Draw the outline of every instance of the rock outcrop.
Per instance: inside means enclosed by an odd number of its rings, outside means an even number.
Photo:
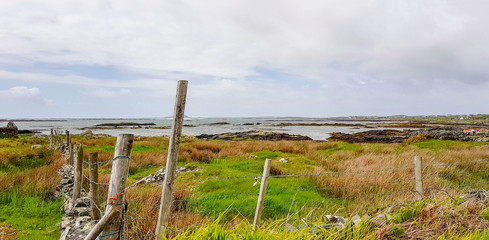
[[[293,135],[285,133],[270,132],[266,132],[257,130],[251,130],[253,131],[241,132],[230,133],[214,134],[202,134],[195,137],[199,139],[216,140],[244,140],[248,139],[259,140],[270,140],[274,141],[281,140],[291,140],[295,141],[304,140],[313,140],[307,136],[297,135]]]
[[[410,132],[409,130],[405,131],[391,130],[372,130],[351,134],[337,132],[331,133],[329,138],[326,140],[333,141],[342,141],[350,143],[400,143],[407,139]]]
[[[19,131],[16,125],[12,122],[8,122],[7,126],[5,127],[0,128],[0,138],[14,138],[18,136]]]

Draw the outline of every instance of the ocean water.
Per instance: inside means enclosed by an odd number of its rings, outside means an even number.
[[[276,126],[282,123],[319,123],[337,123],[331,119],[313,118],[184,118],[184,125],[192,125],[192,127],[183,127],[183,134],[187,135],[214,134],[230,132],[240,132],[252,130],[257,130],[275,132],[280,132],[307,136],[315,140],[324,140],[329,137],[330,133],[335,132],[352,133],[370,130],[373,128],[341,126]],[[77,134],[86,131],[81,128],[92,127],[98,124],[109,123],[129,122],[144,123],[155,123],[156,127],[163,126],[171,126],[172,122],[172,118],[140,118],[136,119],[49,119],[24,121],[14,121],[19,129],[35,130],[48,135],[51,129],[68,130],[72,133]],[[91,129],[94,134],[101,133],[115,136],[119,134],[128,133],[141,136],[156,136],[169,135],[172,129],[147,129],[143,126],[142,128],[132,129]],[[374,126],[377,123],[371,122],[341,121],[341,123],[349,123],[353,124],[357,123]],[[6,126],[6,121],[0,121],[0,126]],[[228,124],[216,124],[224,122]]]

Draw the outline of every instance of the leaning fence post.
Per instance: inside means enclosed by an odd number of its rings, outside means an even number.
[[[189,81],[181,80],[178,83],[172,128],[172,134],[170,138],[169,146],[164,179],[162,193],[161,202],[159,212],[158,221],[155,232],[155,239],[157,240],[162,239],[162,234],[169,221],[170,214],[173,195],[173,187],[176,173],[176,169],[181,135],[183,124],[188,82]]]
[[[270,166],[271,159],[266,158],[262,178],[261,182],[259,195],[256,208],[254,220],[253,224],[255,228],[259,223],[261,216],[263,210],[265,197],[268,183],[268,179],[271,165]]]
[[[415,189],[419,194],[422,199],[423,193],[422,174],[422,160],[420,157],[416,156],[414,158],[414,163],[415,181]]]
[[[99,201],[99,193],[97,184],[98,182],[98,164],[97,166],[98,158],[98,152],[93,152],[89,154],[89,160],[90,164],[89,167],[90,173],[89,171],[90,185],[90,193],[92,200],[90,205],[91,207],[91,211],[92,219],[94,220],[98,220],[101,218],[101,214],[98,207]]]
[[[82,144],[78,144],[75,151],[74,159],[75,163],[74,168],[74,180],[73,201],[73,205],[77,199],[80,198],[81,194],[82,181],[83,153],[83,149],[81,145]]]
[[[124,197],[126,184],[129,172],[130,156],[134,139],[134,134],[122,134],[118,136],[115,148],[114,156],[114,160],[112,163],[111,177],[110,178],[107,203],[106,211],[103,218],[114,211],[118,211],[120,216],[113,216],[111,221],[110,221],[104,226],[102,234],[105,235],[104,240],[115,240],[123,233],[119,232],[122,224],[121,219],[123,213]]]

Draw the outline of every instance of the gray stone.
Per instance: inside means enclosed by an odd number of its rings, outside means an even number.
[[[75,219],[75,223],[74,227],[78,229],[82,228],[83,229],[86,223],[91,221],[91,217],[89,216],[81,216],[83,217],[79,217]]]
[[[344,224],[348,221],[344,218],[339,216],[331,215],[326,215],[326,218],[329,222],[334,223],[339,223]]]
[[[379,214],[377,215],[371,219],[371,221],[374,225],[378,227],[382,227],[386,225],[387,221],[386,220],[386,216],[382,214]]]
[[[74,205],[75,208],[82,207],[90,207],[90,199],[87,197],[81,197],[83,198],[79,198],[75,200]]]
[[[58,239],[61,240],[66,240],[69,233],[71,229],[71,227],[67,227],[61,234],[60,238]]]
[[[294,226],[292,224],[286,223],[285,226],[286,231],[289,232],[297,231],[298,229]]]
[[[41,149],[42,147],[42,145],[36,144],[35,145],[31,145],[31,149]]]
[[[90,216],[90,208],[86,207],[78,207],[73,209],[75,216],[81,217],[82,216]]]

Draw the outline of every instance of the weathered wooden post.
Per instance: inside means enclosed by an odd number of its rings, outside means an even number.
[[[420,157],[416,156],[414,158],[414,163],[415,181],[415,190],[419,193],[420,197],[421,199],[423,195],[422,172],[422,160]]]
[[[74,162],[74,153],[73,155],[74,150],[73,147],[74,149],[73,145],[70,144],[69,147],[69,164],[73,166]]]
[[[162,234],[169,220],[173,195],[173,187],[175,179],[177,162],[183,124],[187,90],[188,85],[188,81],[180,80],[178,83],[172,128],[172,134],[170,138],[169,146],[164,179],[162,193],[161,202],[159,212],[158,221],[155,232],[155,239],[162,239]]]
[[[257,205],[255,213],[254,222],[253,221],[254,228],[258,225],[262,214],[265,198],[268,183],[268,179],[271,165],[270,166],[271,159],[266,158],[262,178],[261,182],[259,195],[258,198]]]
[[[50,135],[49,142],[50,148],[54,148],[54,138],[53,129],[52,127],[50,131]]]
[[[121,217],[123,212],[125,188],[129,172],[130,157],[134,138],[134,134],[122,134],[118,136],[115,148],[114,156],[114,160],[112,163],[112,167],[108,193],[106,212],[104,215],[109,214],[113,211],[119,212],[118,216],[112,217],[112,221],[105,225],[102,234],[105,235],[104,240],[114,240],[118,238],[121,233],[117,231],[121,228]]]
[[[76,145],[74,158],[75,163],[74,168],[74,180],[73,201],[73,205],[77,199],[80,198],[81,194],[82,182],[82,178],[83,158],[83,149],[80,143]]]
[[[91,206],[91,215],[93,220],[99,220],[101,217],[101,213],[100,213],[98,208],[99,200],[99,190],[97,185],[98,181],[98,164],[97,166],[98,158],[98,152],[93,152],[89,154],[89,160],[90,164],[89,167],[90,173],[89,171],[90,185],[90,194],[92,199]]]
[[[65,130],[66,135],[65,138],[66,143],[69,147],[70,143],[70,134],[68,130]]]

